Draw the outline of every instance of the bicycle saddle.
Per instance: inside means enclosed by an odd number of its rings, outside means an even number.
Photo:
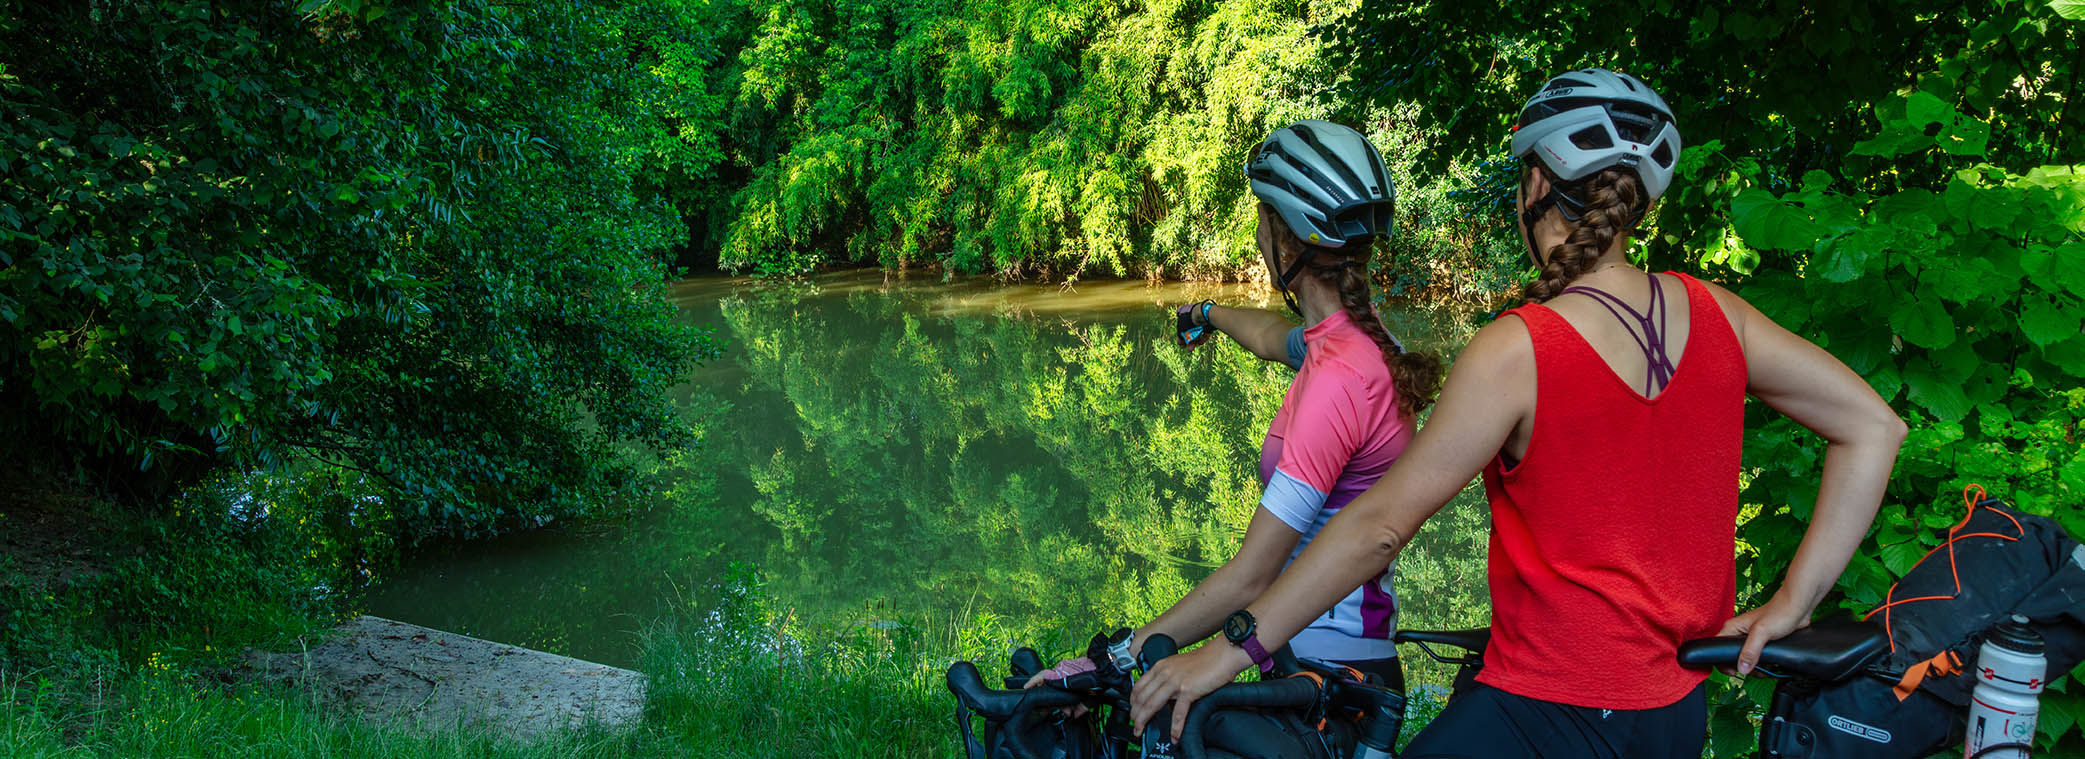
[[[1416,643],[1421,644],[1443,644],[1457,647],[1473,654],[1482,655],[1488,643],[1491,632],[1488,627],[1471,629],[1443,631],[1417,630],[1396,630],[1393,639],[1394,644]]]
[[[1813,625],[1766,644],[1759,659],[1757,671],[1772,677],[1791,677],[1820,682],[1836,682],[1852,677],[1887,653],[1890,642],[1882,629],[1873,626],[1849,622],[1833,622]],[[1744,636],[1723,636],[1686,641],[1680,648],[1678,658],[1682,666],[1701,669],[1734,665],[1745,641]]]

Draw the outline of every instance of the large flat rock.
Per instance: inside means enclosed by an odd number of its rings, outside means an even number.
[[[253,654],[252,665],[262,677],[315,691],[320,698],[375,720],[415,722],[430,728],[487,727],[499,733],[526,739],[551,731],[592,724],[618,728],[639,721],[647,692],[644,676],[637,672],[366,615],[340,625],[333,636],[303,652]]]

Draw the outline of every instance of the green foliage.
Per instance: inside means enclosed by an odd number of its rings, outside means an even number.
[[[251,467],[307,456],[369,474],[410,534],[527,525],[609,507],[638,491],[627,449],[670,450],[690,442],[665,395],[709,349],[662,298],[663,265],[656,257],[684,232],[666,204],[640,185],[639,168],[672,140],[652,114],[672,91],[634,62],[622,6],[348,1],[215,3],[132,0],[94,4],[7,2],[0,9],[0,283],[0,423],[11,440],[80,460],[111,488],[153,499],[223,463]]]
[[[677,204],[707,236],[697,244],[729,270],[767,275],[800,273],[827,261],[872,263],[891,268],[936,263],[956,272],[1213,278],[1259,277],[1251,237],[1253,204],[1239,170],[1246,150],[1274,127],[1305,117],[1333,118],[1362,127],[1383,147],[1400,185],[1404,234],[1387,256],[1391,279],[1406,289],[1474,290],[1489,282],[1497,225],[1470,222],[1444,198],[1449,182],[1422,182],[1398,168],[1433,142],[1395,108],[1358,108],[1328,94],[1343,72],[1328,65],[1308,30],[1343,10],[1345,3],[1250,0],[1134,6],[1090,0],[1028,0],[1014,4],[952,0],[894,6],[857,0],[706,0],[691,7],[711,19],[693,34],[705,56],[663,51],[655,64],[665,77],[702,100],[676,124],[706,173],[660,180],[678,192],[701,193],[721,184],[733,195],[677,195]],[[1459,272],[1431,267],[1430,254],[1476,248],[1477,264]],[[1508,252],[1506,272],[1519,266]]]
[[[172,502],[168,514],[141,519],[103,501],[72,509],[63,518],[78,525],[75,543],[25,544],[56,556],[17,557],[17,566],[0,566],[0,658],[16,670],[47,670],[76,678],[116,662],[215,665],[237,658],[245,646],[277,644],[331,620],[391,557],[389,532],[379,498],[361,476],[331,468],[242,477],[217,476]],[[24,512],[0,515],[0,526],[24,519]]]

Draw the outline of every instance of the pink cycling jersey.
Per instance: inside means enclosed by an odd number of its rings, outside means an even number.
[[[1265,486],[1261,506],[1302,535],[1289,560],[1293,561],[1333,515],[1379,479],[1408,444],[1415,426],[1399,414],[1393,380],[1379,347],[1343,310],[1304,330],[1307,352],[1263,443],[1259,472]],[[1380,659],[1397,655],[1391,637],[1395,627],[1396,604],[1390,581],[1392,572],[1388,567],[1294,637],[1290,642],[1298,656],[1328,660]]]

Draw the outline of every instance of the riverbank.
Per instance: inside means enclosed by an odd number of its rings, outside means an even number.
[[[539,730],[519,730],[509,723],[468,720],[458,712],[357,714],[340,696],[307,680],[246,676],[207,652],[168,649],[155,635],[137,642],[155,650],[137,663],[79,641],[108,631],[82,626],[70,630],[76,648],[48,647],[49,658],[32,667],[15,658],[0,660],[0,756],[32,758],[317,757],[348,759],[412,759],[465,756],[505,759],[624,757],[955,756],[940,675],[957,643],[908,622],[881,628],[808,626],[777,610],[748,569],[713,590],[718,602],[652,622],[646,629],[641,668],[652,687],[642,710],[626,700],[616,705],[626,723],[618,728],[597,719],[554,720]],[[346,656],[372,655],[366,640],[336,638],[312,647],[324,667],[353,678]],[[84,601],[61,587],[47,589],[51,604],[77,606]],[[444,677],[416,660],[414,681]],[[484,654],[496,657],[504,647],[483,643]],[[277,675],[300,664],[278,661]],[[359,630],[381,638],[384,630]]]

